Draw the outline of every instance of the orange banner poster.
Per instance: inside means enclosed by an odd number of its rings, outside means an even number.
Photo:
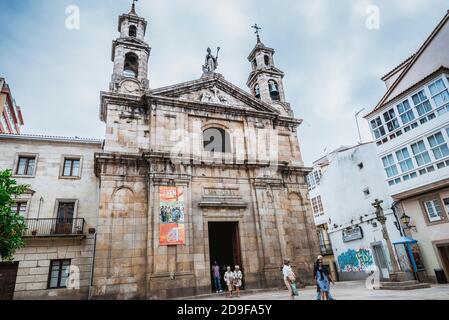
[[[184,187],[170,187],[160,186],[160,245],[185,245],[185,228],[184,221],[185,223],[184,200]]]

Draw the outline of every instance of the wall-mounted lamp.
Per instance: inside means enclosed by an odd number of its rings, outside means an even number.
[[[406,226],[407,229],[412,229],[416,231],[416,226],[410,224],[411,220],[411,218],[407,215],[404,213],[400,218],[403,225]]]

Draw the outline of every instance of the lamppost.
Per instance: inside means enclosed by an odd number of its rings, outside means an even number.
[[[355,118],[358,132],[359,138],[359,142],[361,145],[362,141],[360,130],[360,129],[358,121],[358,117],[361,112],[365,110],[365,108],[364,108],[360,110],[355,113]]]
[[[399,276],[400,271],[398,263],[394,254],[393,247],[391,243],[387,228],[386,227],[386,221],[387,219],[384,213],[383,209],[381,205],[384,202],[377,199],[376,198],[373,204],[372,202],[372,206],[376,209],[375,214],[376,214],[376,218],[382,226],[382,233],[385,240],[387,244],[388,249],[391,263],[393,268],[393,273],[390,273],[390,280],[394,282],[400,281]]]

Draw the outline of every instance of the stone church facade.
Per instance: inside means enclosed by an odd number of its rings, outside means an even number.
[[[317,237],[308,197],[306,175],[311,171],[303,165],[296,129],[302,122],[294,118],[290,104],[285,101],[283,82],[284,73],[274,66],[274,50],[264,45],[259,38],[248,59],[252,67],[247,83],[250,93],[232,84],[216,71],[217,59],[209,53],[200,79],[156,89],[150,89],[149,61],[151,49],[145,41],[147,21],[137,15],[134,6],[130,13],[119,16],[119,38],[114,41],[112,51],[113,71],[109,91],[101,93],[100,118],[106,125],[106,135],[101,149],[94,153],[94,172],[98,185],[98,216],[93,243],[94,248],[88,295],[89,299],[162,299],[210,293],[212,288],[211,265],[215,260],[222,266],[240,266],[244,274],[244,289],[283,287],[281,269],[283,258],[290,258],[301,284],[313,283],[312,274],[313,263],[319,252]],[[176,208],[166,218],[165,192],[176,192]],[[173,226],[168,232],[163,226]]]
[[[167,298],[207,293],[211,290],[211,256],[220,261],[220,252],[213,252],[211,247],[226,252],[225,244],[220,249],[211,239],[220,227],[228,228],[236,239],[231,239],[233,256],[227,264],[239,264],[245,273],[245,288],[277,287],[282,284],[280,270],[283,258],[290,257],[303,282],[310,280],[313,261],[318,251],[313,219],[310,211],[305,177],[309,171],[303,164],[297,137],[297,128],[302,122],[294,118],[290,106],[285,100],[282,81],[284,73],[275,67],[273,59],[274,50],[265,46],[259,39],[248,58],[253,68],[248,80],[251,95],[225,80],[223,76],[206,67],[200,79],[162,88],[149,90],[149,76],[147,66],[150,50],[144,39],[147,22],[133,11],[119,18],[120,37],[114,41],[113,52],[114,71],[109,92],[102,92],[100,117],[106,124],[106,137],[103,152],[95,155],[96,173],[100,181],[100,204],[93,278],[92,298]],[[182,187],[185,193],[185,245],[160,245],[160,189],[167,186]],[[206,131],[211,130],[223,135],[224,143],[211,151],[207,151]]]

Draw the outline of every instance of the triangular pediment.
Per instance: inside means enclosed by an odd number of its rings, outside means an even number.
[[[151,90],[150,95],[173,98],[189,102],[211,104],[217,104],[240,109],[247,109],[270,113],[279,114],[279,111],[268,104],[261,101],[245,91],[227,81],[220,74],[215,74],[210,76],[201,78],[197,80],[182,83],[157,89]]]
[[[417,53],[407,60],[407,64],[383,97],[378,104],[375,109],[379,109],[393,99],[407,90],[420,81],[433,73],[437,70],[443,67],[449,67],[449,10],[444,18],[426,40]]]

